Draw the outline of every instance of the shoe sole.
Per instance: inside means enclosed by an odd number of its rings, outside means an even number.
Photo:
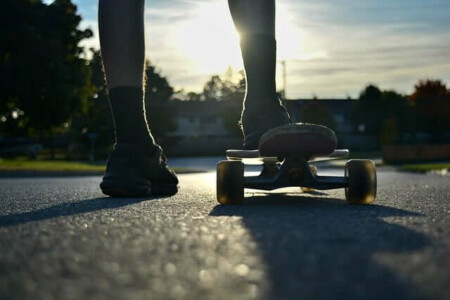
[[[113,197],[123,197],[134,198],[139,197],[162,196],[168,196],[176,194],[178,190],[178,184],[150,184],[145,181],[135,181],[113,178],[104,178],[100,185],[102,192],[107,195]]]
[[[297,123],[280,126],[267,131],[261,138],[258,146],[261,156],[283,156],[292,153],[306,153],[314,155],[327,155],[331,153],[335,150],[337,143],[337,138],[332,130],[324,126],[313,124]]]

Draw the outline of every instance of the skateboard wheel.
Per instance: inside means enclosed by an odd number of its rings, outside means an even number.
[[[302,192],[307,193],[315,192],[314,191],[314,189],[309,187],[301,187]],[[312,165],[309,166],[311,171],[314,175],[317,175],[318,174],[318,170],[316,166]]]
[[[217,199],[219,203],[228,205],[233,204],[242,204],[244,200],[244,164],[240,161],[220,161],[217,166],[217,184],[216,188],[217,194]]]
[[[351,204],[370,204],[374,202],[376,197],[377,183],[377,179],[375,167],[373,161],[369,160],[358,160],[349,160],[345,167],[345,175],[348,179],[348,186],[345,190],[346,200]]]

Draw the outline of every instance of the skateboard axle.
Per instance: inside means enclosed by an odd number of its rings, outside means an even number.
[[[293,184],[300,184],[303,178],[303,174],[302,169],[298,168],[292,168],[288,173],[288,177],[289,181]]]

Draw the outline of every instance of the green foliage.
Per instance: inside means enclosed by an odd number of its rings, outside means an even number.
[[[85,154],[87,153],[90,142],[86,134],[95,132],[97,134],[96,145],[96,157],[100,157],[105,158],[111,148],[114,138],[114,131],[113,122],[110,109],[107,89],[105,84],[102,59],[99,51],[91,49],[92,58],[89,62],[89,66],[91,76],[90,80],[93,86],[93,92],[87,102],[87,109],[73,114],[71,123],[72,145],[72,158],[80,159],[85,157],[78,157],[73,154]]]
[[[145,78],[146,82],[145,87],[145,104],[148,122],[152,132],[156,139],[160,140],[165,136],[167,132],[176,130],[177,126],[176,113],[173,111],[169,101],[172,100],[175,91],[166,78],[162,76],[160,71],[147,60],[145,70]]]
[[[220,113],[223,121],[223,125],[234,135],[239,136],[241,135],[241,131],[238,125],[238,120],[240,120],[242,108],[242,102],[245,96],[245,79],[243,71],[235,72],[230,67],[223,76],[213,75],[205,85],[203,91],[203,98],[207,101],[222,101],[226,104]]]
[[[369,85],[361,93],[355,108],[355,115],[354,119],[356,127],[363,125],[365,130],[364,133],[380,137],[381,142],[394,142],[398,140],[400,132],[410,132],[413,128],[413,119],[414,115],[411,106],[405,96],[401,95],[394,91],[381,91],[377,86]]]
[[[108,94],[104,78],[103,64],[100,51],[92,50],[92,58],[89,63],[90,73],[92,74],[91,81],[93,85],[93,94],[89,99],[86,111],[77,114],[72,123],[73,138],[75,150],[77,150],[73,152],[86,153],[90,142],[85,134],[95,132],[97,135],[96,146],[97,152],[96,157],[105,157],[109,151],[114,140],[114,132],[113,121],[109,105]],[[153,133],[157,139],[163,138],[167,131],[171,131],[176,129],[176,115],[171,109],[170,103],[173,93],[173,89],[165,78],[161,76],[157,69],[147,61],[145,70],[146,80],[146,95],[145,100],[146,106],[147,118]]]
[[[204,97],[202,93],[189,92],[188,94],[187,92],[187,100],[190,101],[203,101],[204,99]]]
[[[72,4],[70,0],[57,0],[47,6],[40,1],[26,0],[3,0],[0,5],[0,83],[0,94],[2,99],[0,107],[0,115],[13,122],[17,127],[22,128],[30,134],[45,135],[55,131],[69,121],[74,113],[86,111],[88,97],[92,92],[92,87],[90,83],[90,71],[85,60],[80,57],[84,49],[78,45],[80,41],[93,35],[90,30],[79,30],[78,26],[81,20],[80,16],[76,14],[76,6]],[[21,113],[14,115],[14,111]]]
[[[380,131],[380,135],[379,139],[382,144],[392,144],[398,141],[399,139],[399,128],[398,121],[396,118],[392,117],[385,120],[384,121]]]
[[[401,135],[405,133],[414,135],[419,132],[431,134],[431,141],[441,141],[444,133],[450,131],[450,122],[448,117],[450,114],[450,95],[445,85],[440,80],[421,80],[415,87],[414,93],[408,97],[400,94],[394,91],[382,91],[371,84],[361,92],[359,100],[355,107],[353,120],[355,127],[362,125],[365,127],[365,133],[379,137],[381,143],[385,144],[401,142]]]
[[[360,96],[355,108],[355,113],[354,121],[356,121],[357,126],[363,126],[365,134],[368,134],[378,136],[383,122],[383,109],[381,104],[382,92],[379,88],[373,85],[369,85],[361,92]]]
[[[217,75],[213,75],[205,84],[203,90],[203,96],[206,101],[237,101],[241,103],[243,101],[245,93],[245,80],[243,71],[235,72],[230,66],[225,73],[225,74],[221,76]]]
[[[383,91],[381,95],[380,106],[381,111],[379,115],[381,127],[379,131],[379,139],[382,144],[390,144],[399,142],[401,133],[409,133],[414,132],[415,128],[414,113],[413,108],[406,97],[394,91]]]
[[[157,102],[159,103],[169,101],[172,97],[174,93],[174,89],[170,85],[166,78],[162,76],[160,71],[148,61],[146,61],[145,72],[145,99],[147,103],[153,103]]]
[[[409,98],[416,111],[417,125],[418,130],[432,135],[432,139],[437,140],[446,132],[450,132],[450,92],[447,90],[446,85],[439,80],[420,80],[415,86],[415,91]]]
[[[203,90],[203,95],[205,100],[208,101],[214,101],[221,100],[223,96],[225,85],[225,83],[219,75],[213,75],[205,84]]]

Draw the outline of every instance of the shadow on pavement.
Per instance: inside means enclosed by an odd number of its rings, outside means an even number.
[[[110,209],[122,207],[153,199],[159,199],[162,197],[154,198],[117,198],[104,197],[100,198],[89,199],[76,202],[60,204],[46,208],[40,209],[33,211],[8,215],[0,216],[0,227],[13,226],[35,221],[41,221],[54,218],[79,214],[96,211],[104,209]]]
[[[420,214],[380,205],[362,206],[347,205],[342,199],[330,198],[317,198],[310,195],[285,195],[257,194],[247,198],[245,204],[240,206],[230,206],[218,205],[210,212],[210,216],[241,216],[245,225],[261,250],[262,256],[267,267],[268,280],[272,284],[268,299],[424,299],[417,292],[412,284],[403,280],[377,260],[380,254],[386,253],[398,255],[420,250],[431,242],[423,235],[404,227],[386,222],[381,218],[421,216]]]

